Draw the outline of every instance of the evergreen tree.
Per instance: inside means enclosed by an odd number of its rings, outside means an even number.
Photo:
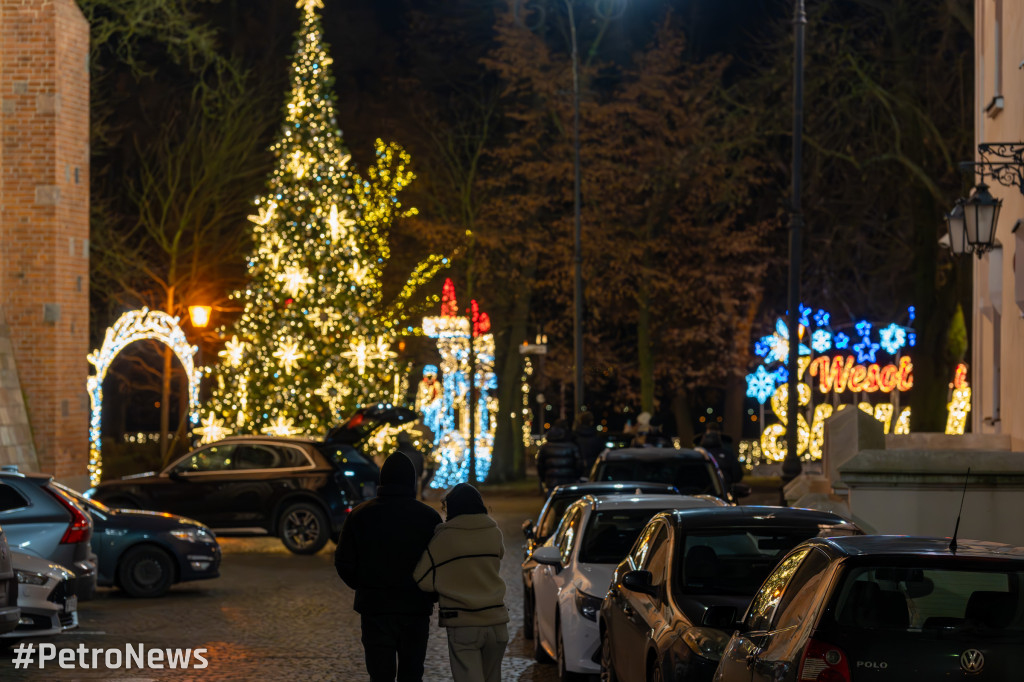
[[[322,0],[299,0],[303,14],[290,71],[291,89],[281,134],[271,149],[277,160],[265,194],[256,200],[256,214],[251,216],[255,249],[247,261],[249,285],[232,296],[245,306],[233,329],[222,331],[230,339],[222,352],[210,411],[197,431],[207,443],[231,432],[260,432],[275,435],[322,432],[362,404],[401,402],[404,378],[391,345],[409,318],[421,310],[415,298],[420,286],[448,263],[446,258],[432,255],[418,265],[398,295],[385,302],[381,279],[390,255],[389,228],[394,219],[413,214],[416,209],[403,209],[398,195],[415,177],[408,167],[410,158],[401,147],[377,140],[375,163],[362,178],[353,169],[334,116],[329,58],[316,11]]]

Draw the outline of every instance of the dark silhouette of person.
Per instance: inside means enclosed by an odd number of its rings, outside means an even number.
[[[398,451],[406,455],[412,463],[415,470],[416,478],[415,491],[416,489],[416,497],[419,498],[422,486],[425,457],[416,447],[412,437],[407,431],[400,431],[396,438],[398,447]]]
[[[705,431],[699,438],[698,445],[706,450],[715,457],[726,481],[726,485],[731,488],[732,485],[741,481],[744,475],[743,467],[731,446],[731,440],[722,433],[720,424],[716,422],[710,422]]]
[[[548,494],[554,486],[575,482],[579,479],[583,466],[578,447],[572,440],[572,434],[565,420],[558,420],[547,432],[544,443],[540,447],[537,457],[537,465],[538,475],[545,487]]]
[[[573,440],[579,451],[582,463],[582,472],[585,476],[592,467],[594,462],[605,448],[605,440],[595,426],[593,412],[585,411],[579,415],[573,434]]]
[[[409,458],[401,452],[395,452],[383,463],[376,497],[357,506],[349,515],[342,529],[335,555],[335,567],[342,580],[355,591],[354,609],[360,614],[365,666],[372,682],[399,682],[418,682],[422,680],[429,633],[429,621],[436,595],[418,589],[413,577],[413,570],[434,535],[435,527],[442,522],[440,515],[432,508],[415,499],[415,469]]]

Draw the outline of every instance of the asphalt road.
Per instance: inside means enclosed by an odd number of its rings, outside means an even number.
[[[276,539],[223,539],[224,557],[219,579],[176,585],[166,597],[148,600],[132,599],[113,589],[100,589],[97,599],[79,605],[80,627],[56,637],[35,640],[38,644],[52,644],[57,657],[40,670],[37,657],[31,669],[15,670],[13,651],[0,654],[0,679],[5,680],[288,680],[365,680],[358,616],[352,609],[353,593],[338,579],[333,566],[333,543],[315,556],[291,556]],[[506,555],[501,568],[508,588],[506,602],[511,612],[510,641],[503,664],[502,680],[541,682],[558,679],[554,667],[533,662],[531,643],[522,638],[522,588],[519,572],[522,550],[521,522],[538,511],[542,500],[531,495],[486,499],[505,536]],[[147,658],[141,668],[124,669],[126,645],[156,649],[205,649],[206,668],[172,669],[151,667]],[[424,679],[432,682],[450,680],[444,630],[432,627]],[[120,649],[121,670],[106,668],[106,651],[99,652],[94,667],[91,652],[95,649]],[[58,663],[61,650],[69,667],[61,670]]]

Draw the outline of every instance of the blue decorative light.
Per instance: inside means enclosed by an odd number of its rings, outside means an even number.
[[[872,327],[872,323],[865,321],[860,321],[855,326],[859,335],[865,340],[869,339]]]
[[[820,308],[814,316],[815,325],[820,328],[829,326],[830,314],[826,311]]]
[[[844,332],[840,332],[834,335],[834,347],[839,350],[844,350],[849,347],[850,339]]]
[[[824,329],[817,329],[813,332],[811,345],[814,351],[818,353],[823,353],[831,349],[832,345],[832,334]]]
[[[769,341],[772,337],[763,337],[762,339],[755,342],[755,353],[758,357],[765,358],[770,354],[772,345]]]
[[[916,333],[912,332],[908,333],[908,345],[913,348],[916,344]]]
[[[908,309],[909,320],[912,324],[916,316],[916,310],[915,306],[909,306]]]
[[[747,384],[747,388],[746,395],[757,400],[762,405],[766,403],[775,390],[775,375],[766,371],[764,365],[759,365],[755,372],[746,376]]]
[[[812,312],[810,308],[800,303],[798,307],[800,313],[799,324],[806,327],[810,326],[809,317],[810,313]]]
[[[869,338],[865,337],[862,342],[853,346],[853,350],[857,352],[858,363],[876,362],[876,353],[879,349],[879,344],[871,342]]]
[[[780,318],[776,321],[775,330],[776,334],[783,339],[788,340],[789,338],[789,330],[785,320]]]
[[[785,366],[781,366],[775,370],[776,382],[779,384],[786,384],[789,378],[789,374],[788,370]]]
[[[879,330],[880,340],[880,345],[885,351],[891,355],[896,355],[900,349],[906,345],[907,337],[906,331],[901,327],[895,324],[890,324],[889,326]]]

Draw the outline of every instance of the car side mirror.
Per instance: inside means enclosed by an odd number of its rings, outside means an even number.
[[[705,626],[725,630],[730,630],[737,627],[737,610],[734,606],[720,605],[712,605],[706,609],[702,618],[701,624]]]
[[[529,540],[534,539],[534,528],[532,519],[528,519],[523,522],[522,526],[522,530],[525,537]]]
[[[536,561],[538,564],[554,566],[561,569],[562,565],[560,550],[556,547],[548,545],[544,545],[535,549],[532,555],[532,559]]]
[[[734,483],[731,488],[731,493],[733,497],[738,499],[750,496],[752,492],[752,488],[748,484],[740,483]]]
[[[652,585],[652,581],[653,577],[650,571],[642,570],[627,571],[622,578],[622,585],[626,588],[632,591],[655,596],[658,592]]]

